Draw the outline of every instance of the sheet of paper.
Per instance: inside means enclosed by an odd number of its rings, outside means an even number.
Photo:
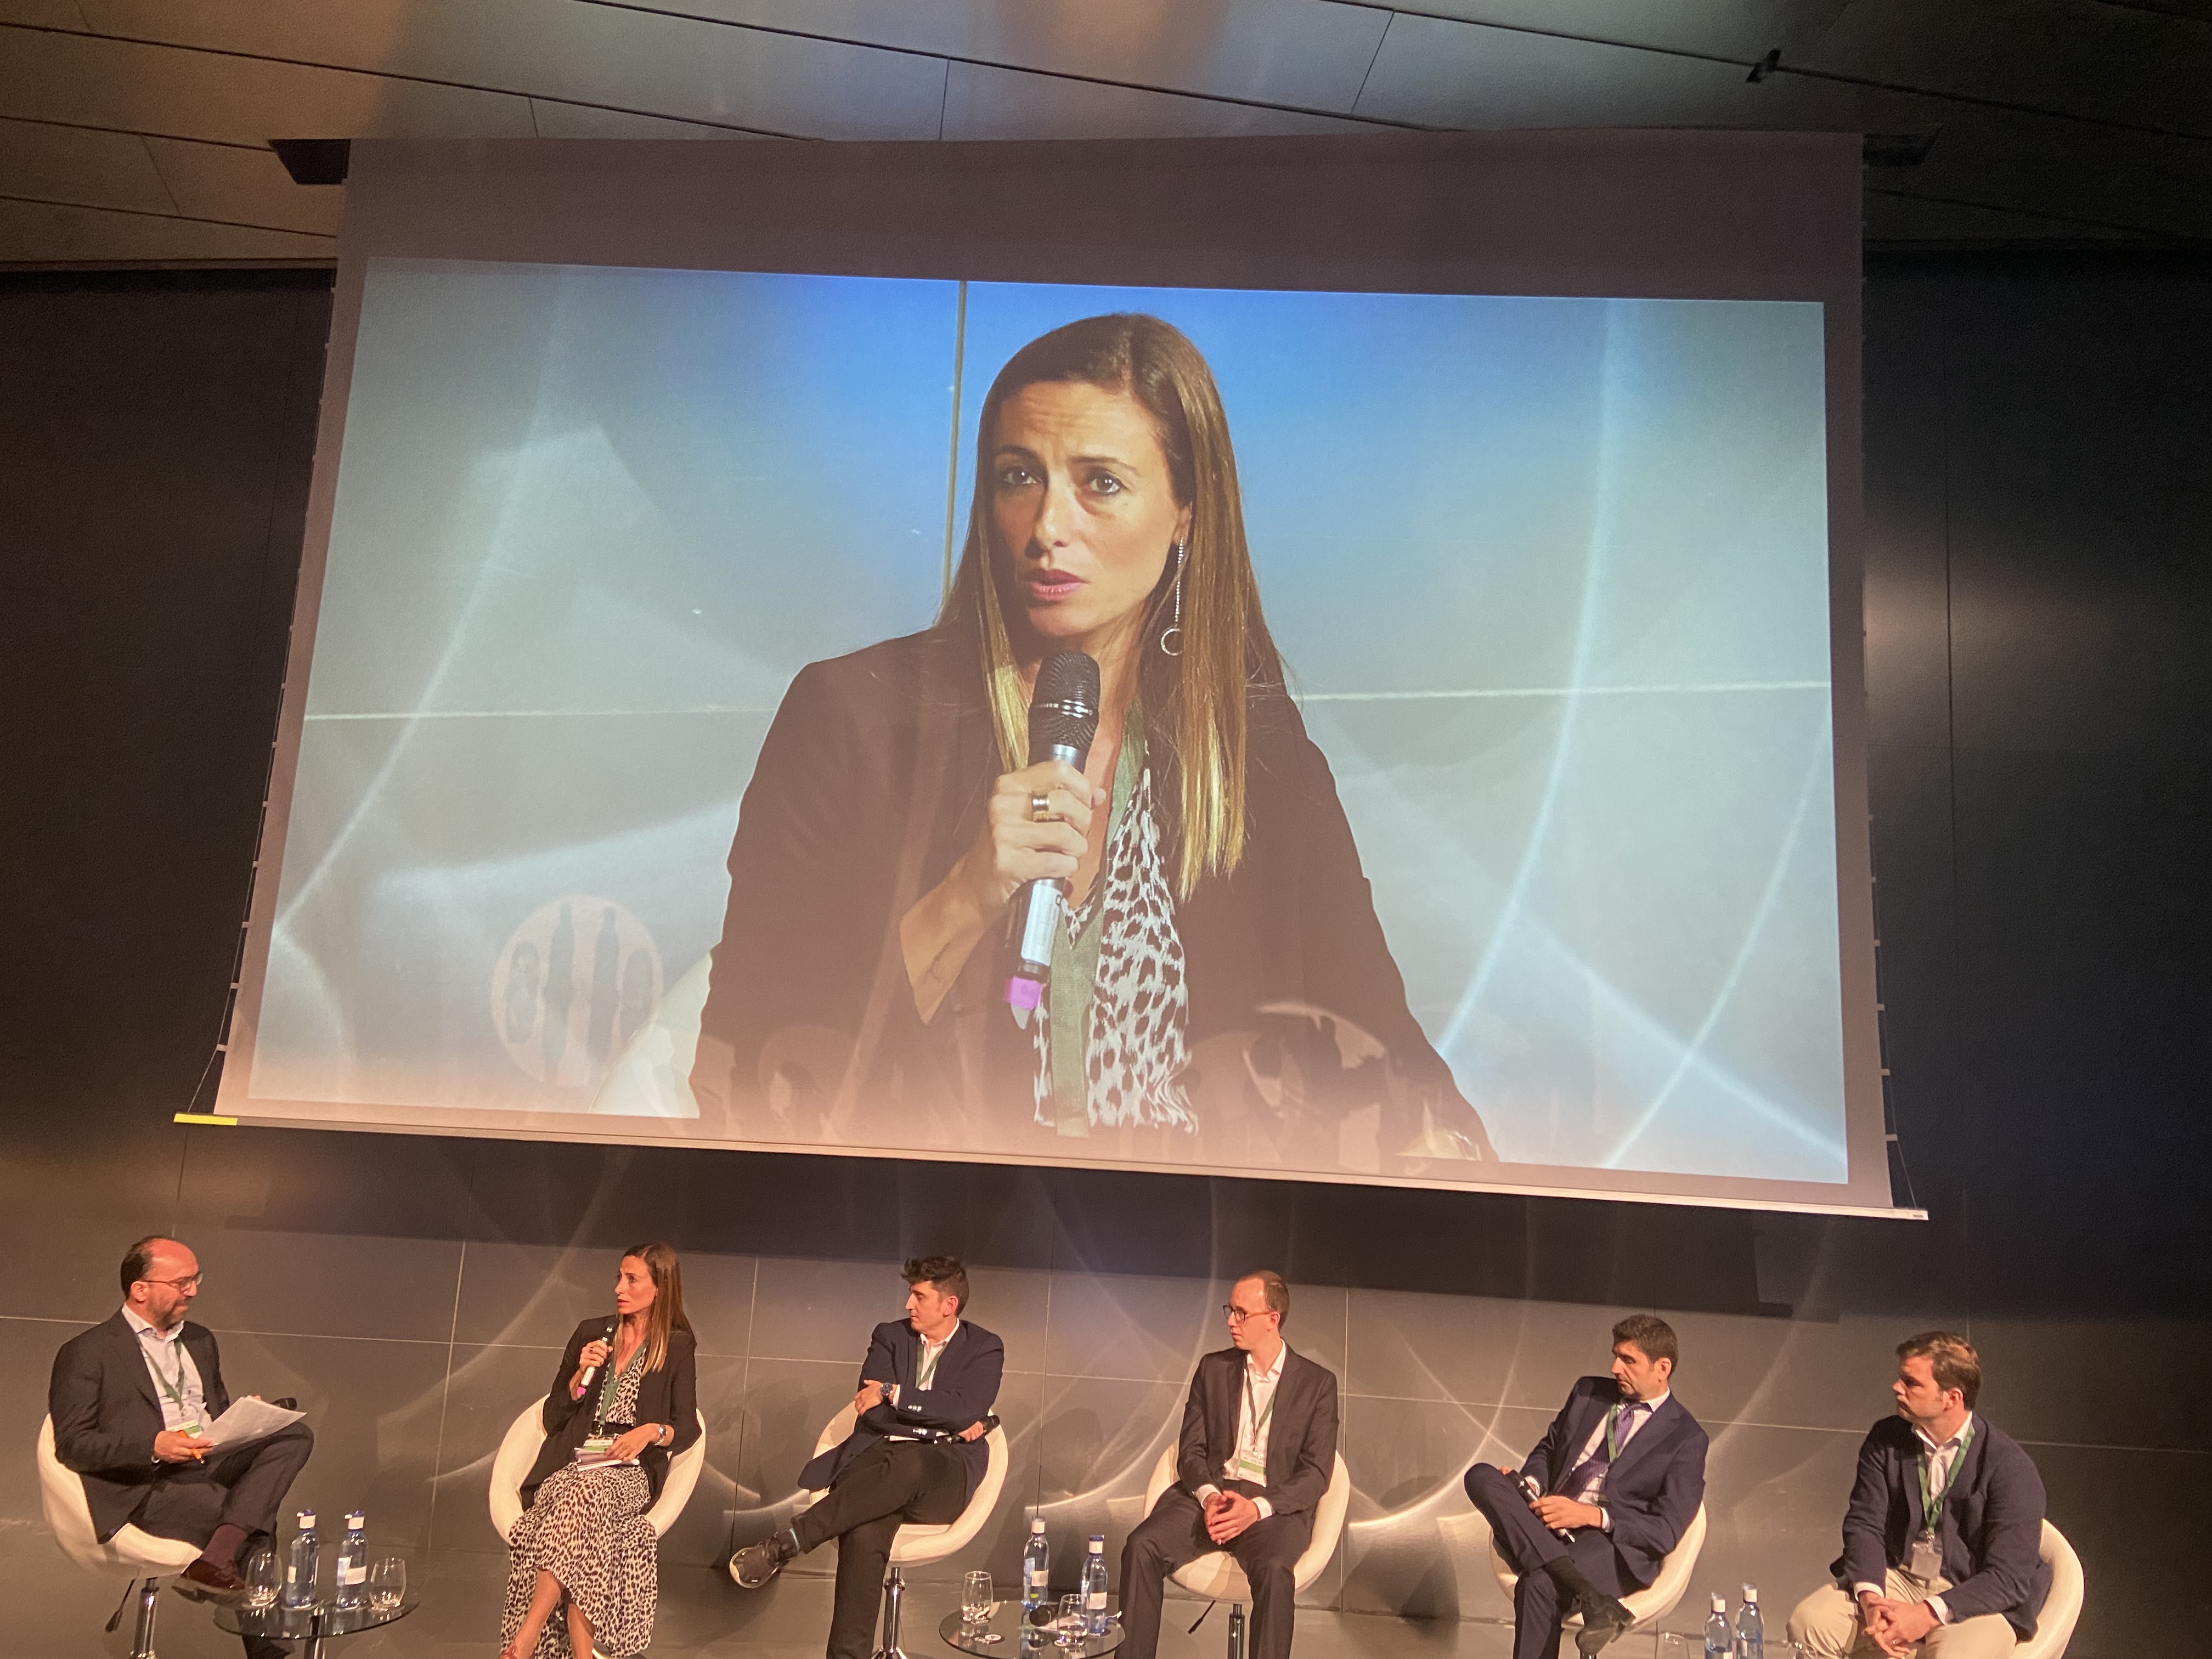
[[[204,1439],[226,1449],[233,1449],[267,1437],[304,1418],[304,1412],[287,1410],[255,1398],[237,1399],[204,1432]]]

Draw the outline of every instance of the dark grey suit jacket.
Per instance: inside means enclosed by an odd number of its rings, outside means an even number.
[[[1310,1516],[1331,1481],[1339,1439],[1338,1382],[1334,1372],[1289,1349],[1268,1419],[1266,1495],[1275,1515]],[[1235,1454],[1247,1355],[1234,1346],[1203,1355],[1192,1380],[1179,1437],[1177,1485],[1194,1496],[1206,1485],[1223,1486],[1222,1466]]]
[[[1629,1440],[1607,1473],[1602,1493],[1611,1525],[1607,1532],[1626,1570],[1638,1585],[1653,1582],[1662,1558],[1676,1546],[1703,1501],[1708,1436],[1673,1393]],[[1620,1396],[1619,1387],[1609,1375],[1579,1378],[1543,1439],[1527,1458],[1521,1473],[1534,1480],[1547,1494],[1564,1493],[1570,1475],[1591,1434]]]
[[[50,1380],[49,1403],[58,1461],[82,1476],[96,1535],[105,1542],[136,1514],[162,1471],[153,1453],[154,1441],[165,1427],[160,1401],[145,1364],[140,1339],[119,1312],[65,1343],[56,1355]],[[182,1340],[198,1372],[210,1422],[228,1408],[230,1400],[222,1377],[216,1342],[208,1328],[187,1321],[182,1328]]]
[[[2046,1496],[2035,1465],[2017,1443],[1977,1413],[1975,1435],[1954,1472],[1939,1534],[1944,1577],[1954,1586],[1942,1595],[1953,1620],[2001,1613],[2023,1641],[2032,1635],[2051,1584],[2051,1568],[2039,1555]],[[1910,1424],[1893,1415],[1875,1425],[1863,1441],[1843,1528],[1844,1553],[1832,1567],[1841,1584],[1883,1583],[1887,1567],[1902,1566],[1923,1522],[1917,1470],[1922,1445]]]

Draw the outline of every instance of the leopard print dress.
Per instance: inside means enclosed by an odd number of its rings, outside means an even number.
[[[1103,871],[1085,905],[1068,908],[1065,921],[1072,937],[1082,934],[1095,905],[1104,905],[1086,1032],[1085,1071],[1088,1121],[1092,1127],[1162,1127],[1193,1132],[1198,1125],[1180,1077],[1187,1064],[1188,996],[1182,951],[1152,803],[1152,772],[1142,769],[1109,844]],[[1035,1045],[1034,1111],[1037,1124],[1055,1125],[1049,1001],[1030,1023]]]
[[[614,1659],[644,1654],[651,1642],[657,1601],[657,1535],[644,1516],[653,1501],[649,1476],[642,1467],[581,1468],[570,1464],[545,1478],[509,1534],[511,1565],[503,1610],[501,1647],[512,1642],[527,1612],[539,1570],[551,1572],[590,1623],[595,1648]],[[618,1423],[635,1421],[642,1364],[624,1370],[605,1409],[605,1421]],[[571,1654],[565,1610],[556,1606],[532,1652],[532,1659],[589,1659]]]

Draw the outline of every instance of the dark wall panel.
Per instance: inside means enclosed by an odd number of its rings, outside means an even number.
[[[9,699],[0,892],[16,948],[0,953],[0,1241],[16,1264],[0,1300],[0,1443],[27,1447],[52,1347],[114,1305],[113,1261],[143,1231],[185,1232],[210,1267],[203,1307],[241,1385],[303,1395],[323,1436],[301,1494],[329,1507],[366,1501],[380,1535],[434,1565],[496,1558],[483,1499],[491,1450],[605,1290],[621,1247],[657,1235],[686,1252],[710,1437],[709,1471],[665,1554],[672,1632],[729,1631],[758,1616],[707,1572],[723,1551],[772,1527],[814,1435],[848,1391],[868,1324],[896,1313],[902,1256],[954,1249],[978,1263],[976,1316],[1008,1339],[1012,1475],[974,1560],[1011,1574],[1024,1509],[1043,1503],[1061,1549],[1089,1530],[1125,1534],[1230,1273],[1272,1262],[1296,1285],[1291,1340],[1340,1370],[1358,1528],[1310,1601],[1377,1613],[1506,1617],[1455,1475],[1473,1456],[1518,1457],[1622,1310],[1657,1307],[1682,1331],[1681,1396],[1713,1430],[1712,1529],[1698,1583],[1758,1580],[1783,1608],[1825,1568],[1858,1433],[1882,1410],[1893,1342],[1934,1323],[1966,1328],[1985,1349],[1990,1416],[2032,1444],[2092,1583],[2076,1655],[2124,1655],[2137,1606],[2201,1624],[2212,1601],[2156,1538],[2212,1525],[2204,1433],[2148,1376],[2195,1376],[2207,1361],[2208,878],[2201,849],[2212,759],[2212,291],[2203,264],[2013,258],[1881,264],[1866,291],[1869,752],[1892,1103],[1926,1226],[1227,1180],[177,1126],[216,1032],[246,893],[295,567],[329,294],[313,276],[0,278],[0,690]],[[0,1473],[0,1520],[36,1516],[27,1458]],[[433,1566],[470,1595],[496,1593],[480,1569]]]

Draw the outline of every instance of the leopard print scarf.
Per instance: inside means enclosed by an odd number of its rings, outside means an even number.
[[[1093,1128],[1130,1127],[1196,1130],[1196,1121],[1180,1079],[1187,1062],[1188,1000],[1183,955],[1151,802],[1151,771],[1142,770],[1109,846],[1103,872],[1088,903],[1065,915],[1071,937],[1079,936],[1090,920],[1091,906],[1103,903],[1097,964],[1088,1013],[1085,1052],[1087,1119]],[[1035,1046],[1034,1121],[1048,1128],[1055,1125],[1048,1001],[1030,1022]]]

